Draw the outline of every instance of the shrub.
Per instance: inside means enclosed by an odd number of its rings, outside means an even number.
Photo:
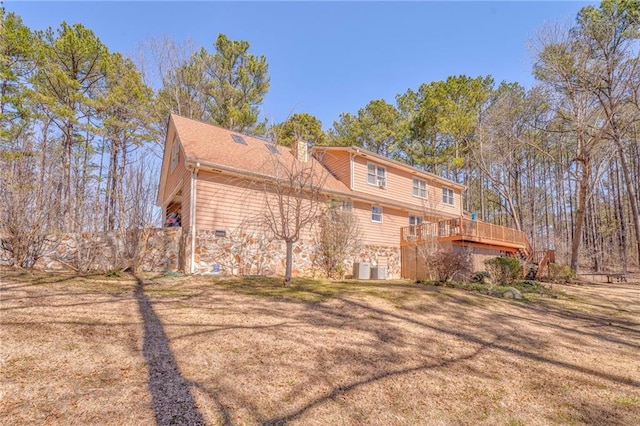
[[[562,281],[567,282],[571,281],[571,279],[575,278],[575,272],[569,265],[550,263],[548,266],[548,275],[550,280],[554,282]]]
[[[360,239],[360,231],[356,217],[350,211],[342,211],[335,208],[328,208],[319,219],[318,233],[316,241],[316,251],[314,261],[325,274],[328,278],[342,278],[345,274],[344,263],[348,258],[350,253],[358,249],[361,244]]]
[[[502,285],[507,285],[522,277],[522,269],[519,261],[515,258],[502,256],[486,260],[484,262],[489,272],[493,278],[495,284]]]
[[[440,250],[436,252],[427,255],[423,258],[426,263],[427,269],[436,280],[440,282],[446,282],[455,278],[460,279],[465,279],[472,271],[471,253],[465,251],[447,250]]]
[[[486,271],[478,271],[472,275],[471,280],[473,283],[477,283],[484,284],[488,283],[491,277],[490,273]]]

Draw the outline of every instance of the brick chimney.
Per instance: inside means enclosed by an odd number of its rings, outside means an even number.
[[[308,151],[307,142],[303,140],[298,140],[294,143],[293,148],[293,154],[298,160],[299,161],[305,163],[308,161]]]

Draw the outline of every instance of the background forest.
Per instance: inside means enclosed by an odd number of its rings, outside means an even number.
[[[356,112],[343,112],[327,131],[315,116],[297,112],[281,123],[270,123],[260,119],[260,106],[270,86],[267,58],[249,52],[249,42],[231,40],[221,33],[209,49],[167,38],[142,41],[138,54],[129,58],[109,50],[91,30],[79,24],[62,23],[59,28],[33,32],[15,13],[0,13],[0,223],[3,244],[23,266],[28,266],[29,252],[50,233],[120,231],[160,225],[154,205],[165,129],[170,112],[249,134],[259,134],[286,146],[298,138],[320,145],[356,145],[467,185],[463,207],[485,221],[524,230],[535,250],[554,248],[561,263],[594,270],[638,268],[640,258],[640,4],[633,0],[609,0],[581,9],[572,27],[551,26],[540,28],[533,43],[535,86],[528,89],[516,82],[495,82],[492,77],[459,75],[422,84],[397,95],[393,104],[381,99],[372,100]]]

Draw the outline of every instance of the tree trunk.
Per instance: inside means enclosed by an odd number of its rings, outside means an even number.
[[[635,229],[638,260],[638,265],[640,265],[640,210],[638,207],[637,201],[634,189],[634,184],[631,180],[630,173],[623,147],[621,142],[621,138],[616,125],[615,130],[615,140],[620,160],[620,163],[625,184],[629,198],[629,203],[631,208],[633,223]]]
[[[578,260],[580,247],[582,236],[582,230],[584,222],[586,208],[588,188],[591,172],[591,159],[588,157],[582,159],[583,169],[579,185],[578,203],[575,221],[572,243],[571,262],[571,267],[577,275],[579,269]]]
[[[73,123],[68,123],[65,130],[64,140],[62,154],[62,158],[63,178],[61,199],[62,211],[62,224],[64,232],[73,232],[75,229],[71,222],[71,212],[70,205],[71,196],[70,192],[71,186],[71,176],[70,172],[71,162],[71,150],[73,139]]]
[[[293,241],[289,240],[286,240],[286,261],[284,281],[283,286],[288,287],[291,283],[292,270],[293,252]]]

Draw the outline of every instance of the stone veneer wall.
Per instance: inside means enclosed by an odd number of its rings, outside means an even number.
[[[285,275],[285,242],[251,234],[216,237],[214,231],[198,230],[195,248],[195,274],[216,272],[222,275]],[[61,270],[70,269],[86,271],[104,272],[124,267],[131,262],[126,260],[127,252],[127,237],[120,233],[109,232],[105,233],[87,233],[50,236],[41,251],[42,255],[35,263],[34,268],[44,270]],[[142,230],[143,247],[139,264],[142,271],[188,271],[191,248],[190,228],[171,227]],[[344,269],[349,275],[354,262],[366,262],[376,267],[383,257],[387,265],[387,278],[400,278],[400,249],[396,247],[374,246],[365,246],[344,262]],[[293,245],[293,276],[317,277],[322,276],[322,272],[315,263],[316,243],[308,240],[301,240]],[[0,249],[0,266],[12,266],[11,254]]]
[[[231,235],[223,237],[216,237],[214,231],[206,230],[198,230],[196,236],[194,273],[200,274],[207,273],[217,273],[223,275],[284,275],[285,267],[285,242],[259,235],[251,234]],[[387,278],[400,278],[400,247],[372,246],[365,246],[345,261],[344,271],[352,271],[353,261],[362,262],[367,262],[374,266],[378,266],[378,261],[387,263]],[[293,245],[293,275],[309,277],[321,276],[322,272],[315,263],[316,242],[308,240],[300,240]],[[185,249],[183,269],[188,268],[191,245],[190,234],[186,228],[183,240]]]
[[[53,270],[59,270],[72,269],[76,270],[102,272],[123,268],[132,262],[127,259],[130,244],[133,240],[134,235],[130,233],[126,234],[115,232],[105,232],[101,233],[90,233],[55,235],[49,236],[40,251],[41,255],[34,265],[34,269]],[[142,244],[139,261],[139,269],[143,271],[177,271],[179,267],[179,245],[182,233],[182,228],[155,228],[141,230],[140,237]],[[0,265],[7,266],[14,265],[10,253],[0,249]]]

